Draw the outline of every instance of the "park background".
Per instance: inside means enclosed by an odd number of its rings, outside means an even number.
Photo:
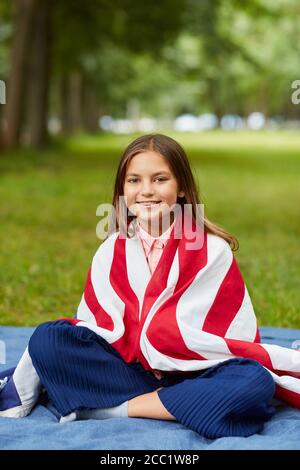
[[[150,132],[166,133],[179,141],[187,151],[197,178],[207,217],[235,235],[241,244],[236,256],[246,282],[260,325],[300,328],[300,203],[300,105],[292,102],[292,83],[300,77],[300,5],[298,0],[193,0],[84,0],[0,0],[0,78],[6,85],[5,104],[0,104],[1,135],[0,144],[0,325],[36,325],[44,321],[64,316],[73,316],[79,303],[92,257],[101,242],[96,235],[98,204],[111,201],[116,168],[123,148],[136,136]]]

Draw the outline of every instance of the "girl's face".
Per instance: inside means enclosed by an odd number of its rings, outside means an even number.
[[[126,203],[131,212],[137,216],[138,220],[142,227],[154,236],[159,236],[157,223],[168,216],[170,217],[170,208],[177,202],[177,196],[184,197],[184,192],[179,190],[177,181],[164,158],[157,152],[149,150],[136,155],[131,160],[128,165],[125,177],[124,190],[124,195],[127,199]]]

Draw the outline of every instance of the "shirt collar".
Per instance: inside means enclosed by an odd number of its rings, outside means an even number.
[[[164,247],[166,245],[169,239],[171,230],[172,230],[174,223],[174,221],[169,228],[158,237],[154,237],[150,235],[147,231],[143,229],[139,223],[137,223],[137,233],[141,240],[142,239],[145,245],[144,245],[148,252],[149,252],[154,242],[158,240],[162,242]]]

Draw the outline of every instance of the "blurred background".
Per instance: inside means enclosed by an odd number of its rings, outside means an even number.
[[[224,227],[238,238],[241,247],[236,256],[248,287],[260,325],[300,328],[300,5],[298,0],[146,0],[0,0],[0,325],[33,325],[62,316],[73,316],[79,303],[92,257],[101,242],[96,235],[98,204],[111,201],[117,164],[124,147],[138,135],[155,132],[166,133],[180,142],[186,149],[198,182],[207,217]]]

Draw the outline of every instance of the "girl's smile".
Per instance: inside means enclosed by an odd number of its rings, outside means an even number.
[[[137,203],[143,205],[141,206],[150,207],[161,204],[161,201],[137,201]]]

